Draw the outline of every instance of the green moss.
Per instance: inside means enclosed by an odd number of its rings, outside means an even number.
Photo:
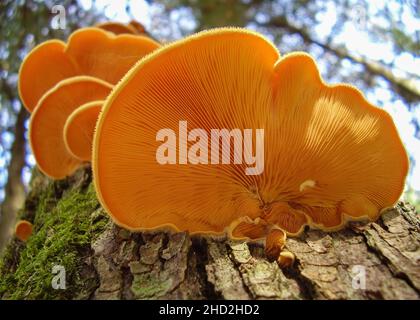
[[[34,233],[22,248],[15,264],[11,273],[11,252],[6,252],[0,267],[0,296],[4,299],[67,299],[74,298],[74,292],[85,292],[88,296],[98,284],[95,274],[91,271],[92,267],[88,265],[82,260],[90,254],[90,245],[94,234],[101,230],[106,224],[108,220],[103,214],[97,214],[99,206],[92,184],[85,191],[83,188],[69,189],[63,193],[61,189],[57,198],[57,188],[61,187],[57,182],[51,182],[37,199],[36,210],[34,217]],[[60,265],[64,267],[66,272],[66,290],[57,290],[52,288],[52,280],[54,276],[52,269],[54,265]],[[10,250],[17,250],[11,244]]]
[[[165,279],[163,280],[158,278],[155,274],[151,273],[144,273],[140,274],[135,274],[133,280],[131,290],[137,299],[154,299],[158,298],[163,295],[168,291],[172,284],[172,279]]]
[[[10,272],[14,272],[15,267],[17,263],[17,259],[16,257],[19,253],[18,243],[15,239],[15,245],[11,245],[7,246],[5,251],[2,255],[1,259],[0,260],[0,275],[5,274]],[[0,296],[1,298],[1,294],[0,292]]]

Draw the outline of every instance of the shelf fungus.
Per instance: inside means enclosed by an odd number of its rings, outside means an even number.
[[[134,28],[137,32],[139,34],[145,34],[146,32],[146,30],[144,26],[139,22],[135,20],[131,20],[129,23],[130,26]]]
[[[323,82],[313,58],[304,53],[296,52],[281,57],[275,47],[259,34],[241,29],[221,28],[196,34],[158,49],[132,68],[112,92],[106,101],[96,127],[93,146],[93,167],[94,181],[100,202],[117,224],[131,230],[142,230],[168,227],[193,233],[228,233],[233,239],[266,239],[266,254],[284,266],[293,262],[293,254],[284,251],[286,236],[298,236],[306,226],[328,231],[339,230],[349,220],[376,220],[383,209],[394,205],[401,195],[408,169],[408,157],[392,119],[385,111],[370,104],[356,88],[345,84],[329,85]],[[231,161],[206,161],[207,157],[198,157],[198,161],[187,161],[186,154],[211,154],[210,143],[204,140],[214,128],[232,130],[264,130],[264,169],[260,174],[250,175],[245,174],[247,163],[232,160],[237,154],[234,149],[236,134],[228,137]],[[179,162],[163,164],[156,159],[156,153],[162,143],[156,134],[164,128],[176,133],[182,120],[198,130],[188,132],[186,150],[179,150]],[[247,149],[255,152],[255,144]]]
[[[28,112],[32,112],[43,95],[61,80],[78,75],[88,75],[116,84],[129,69],[141,58],[159,47],[159,44],[150,38],[142,35],[126,34],[116,35],[98,28],[82,28],[72,33],[66,43],[58,40],[47,41],[35,47],[25,58],[20,68],[18,86],[21,99]]]
[[[98,100],[100,101],[91,101],[79,107],[73,111],[67,119],[64,127],[63,138],[67,149],[72,156],[83,161],[91,161],[92,143],[96,123],[102,108],[104,101]]]
[[[26,220],[19,220],[15,227],[15,236],[20,240],[24,242],[26,242],[32,234],[33,228],[33,224]]]
[[[38,168],[45,174],[54,179],[61,179],[73,173],[80,165],[83,159],[75,158],[67,149],[63,134],[66,121],[73,111],[89,102],[105,99],[112,89],[112,85],[102,80],[88,76],[75,76],[61,81],[44,95],[39,102],[35,110],[31,115],[29,129],[29,138],[32,150],[37,163]],[[82,130],[80,140],[82,142],[84,133]]]
[[[111,32],[115,34],[144,34],[145,30],[144,26],[140,23],[134,20],[133,20],[126,24],[118,22],[105,22],[96,24],[95,27]]]

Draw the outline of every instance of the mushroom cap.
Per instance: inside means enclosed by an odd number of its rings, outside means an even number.
[[[42,95],[60,81],[64,79],[78,75],[88,75],[99,78],[114,84],[141,58],[155,49],[160,45],[146,36],[132,35],[116,35],[98,28],[83,28],[76,31],[70,36],[67,44],[61,41],[55,40],[46,41],[33,49],[25,58],[20,68],[18,85],[19,93],[24,105],[28,111],[32,112]]]
[[[102,80],[87,76],[77,76],[63,80],[50,90],[42,97],[30,118],[29,135],[30,144],[39,169],[48,176],[55,179],[61,179],[73,173],[81,164],[81,160],[74,157],[68,152],[64,142],[63,133],[64,127],[67,119],[74,110],[87,102],[105,99],[112,89],[112,85]]]
[[[117,22],[102,22],[104,23],[99,23],[95,25],[95,27],[111,32],[115,34],[136,34],[138,33],[136,28],[130,24],[125,24]]]
[[[137,33],[140,34],[146,33],[146,30],[144,26],[139,22],[135,20],[131,20],[129,23],[132,27],[136,29]]]
[[[81,161],[91,161],[93,137],[97,120],[101,111],[104,101],[101,100],[97,101],[92,101],[82,105],[73,111],[66,121],[63,134],[65,145],[70,154]]]
[[[131,70],[115,88],[106,101],[99,119],[94,139],[92,166],[95,186],[100,202],[117,224],[132,230],[141,230],[167,226],[195,233],[209,232],[219,233],[227,229],[235,237],[263,237],[264,231],[275,225],[293,235],[299,234],[305,225],[331,230],[341,228],[346,219],[377,218],[382,209],[394,205],[402,193],[408,169],[408,157],[389,113],[368,103],[358,90],[348,85],[327,85],[322,81],[314,60],[305,53],[293,53],[280,58],[276,48],[258,33],[232,28],[223,28],[200,33],[161,48],[145,58]],[[201,128],[210,136],[211,129],[264,129],[264,172],[259,175],[245,175],[246,164],[231,164],[221,164],[179,164],[177,147],[177,164],[160,165],[156,159],[156,151],[162,142],[156,140],[156,133],[165,127],[177,133],[180,120],[187,121],[189,129]],[[258,229],[253,230],[246,226],[247,220]],[[240,226],[238,233],[233,229]]]
[[[31,113],[42,95],[57,83],[62,80],[77,75],[81,73],[75,61],[68,56],[65,51],[66,46],[64,42],[57,40],[49,40],[35,47],[24,59],[20,67],[18,83],[19,94],[26,109]]]
[[[15,229],[15,234],[18,239],[22,241],[26,242],[31,235],[33,230],[33,225],[29,221],[23,220],[21,220],[16,224]]]
[[[83,74],[99,78],[115,85],[125,74],[130,68],[144,56],[156,49],[160,46],[157,42],[148,37],[139,35],[125,34],[116,35],[98,28],[83,28],[72,33],[68,40],[66,52],[70,57],[76,61]]]

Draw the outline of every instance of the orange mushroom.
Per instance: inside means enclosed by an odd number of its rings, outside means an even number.
[[[141,58],[157,48],[159,44],[148,37],[136,35],[115,35],[97,28],[83,28],[74,32],[69,38],[67,44],[57,40],[47,41],[37,46],[28,54],[21,66],[19,73],[19,93],[25,107],[32,112],[42,95],[63,79],[78,75],[88,75],[99,78],[114,84]]]
[[[113,84],[117,83],[133,65],[143,57],[159,47],[158,43],[150,38],[145,36],[126,34],[116,35],[97,28],[84,28],[76,31],[69,36],[66,52],[70,57],[76,61],[83,74],[99,78]]]
[[[115,34],[142,34],[146,33],[144,26],[142,24],[135,20],[131,20],[128,24],[126,24],[118,22],[105,22],[96,24],[95,27],[111,32]]]
[[[15,229],[15,234],[18,239],[25,242],[28,240],[32,233],[33,229],[33,224],[26,220],[21,220],[16,224]]]
[[[81,160],[74,157],[69,153],[65,145],[63,134],[64,127],[67,119],[72,112],[79,107],[87,102],[105,99],[112,89],[112,85],[102,80],[87,76],[78,76],[72,78],[66,79],[60,82],[43,96],[31,116],[29,131],[29,136],[31,147],[39,169],[48,176],[55,179],[61,179],[73,173],[81,165]]]
[[[131,230],[142,230],[168,226],[193,233],[220,233],[226,231],[234,238],[267,238],[266,249],[282,263],[291,263],[291,256],[279,254],[284,245],[283,235],[298,235],[306,225],[328,231],[342,228],[347,220],[377,219],[383,209],[394,205],[401,195],[408,170],[408,157],[392,119],[388,113],[370,104],[357,89],[345,84],[328,85],[323,82],[313,59],[305,53],[293,53],[280,58],[278,51],[270,42],[257,33],[235,28],[224,28],[200,33],[161,48],[142,60],[119,83],[106,101],[99,119],[94,139],[92,167],[95,185],[99,201],[117,224]],[[258,175],[245,175],[246,163],[189,162],[189,153],[198,142],[193,137],[183,151],[177,149],[175,161],[161,165],[156,158],[157,150],[163,145],[157,134],[163,128],[181,133],[181,121],[185,121],[193,128],[198,128],[209,135],[213,129],[264,130],[264,171]],[[203,154],[212,152],[209,144],[199,149]]]
[[[139,22],[135,20],[131,20],[129,24],[130,25],[135,29],[136,29],[136,30],[138,34],[142,34],[146,33],[146,30],[144,26]]]
[[[23,104],[28,111],[32,112],[42,95],[57,83],[62,80],[74,76],[79,75],[81,72],[74,60],[67,55],[65,51],[66,46],[64,42],[57,40],[49,40],[35,47],[25,58],[20,67],[18,83],[19,94]]]
[[[130,24],[125,24],[117,22],[105,22],[103,23],[99,23],[95,25],[95,27],[111,32],[115,34],[136,34],[138,33],[135,27]]]
[[[70,116],[67,119],[64,128],[64,139],[65,145],[70,154],[82,161],[91,161],[92,147],[92,142],[96,123],[102,108],[104,101],[91,101],[81,106],[72,112]]]

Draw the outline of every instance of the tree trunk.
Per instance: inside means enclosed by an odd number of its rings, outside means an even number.
[[[14,141],[10,150],[11,156],[7,172],[8,172],[8,177],[5,189],[5,197],[3,202],[0,207],[0,253],[3,251],[13,233],[13,229],[16,221],[17,212],[22,206],[25,200],[25,191],[22,179],[22,171],[26,163],[25,158],[26,153],[25,150],[26,143],[25,136],[25,121],[28,115],[26,109],[22,106],[17,116],[14,133]]]
[[[31,184],[32,189],[26,201],[22,217],[33,222],[35,232],[25,244],[14,238],[0,263],[0,298],[9,299],[176,299],[420,299],[420,223],[415,209],[406,203],[400,203],[383,215],[379,221],[367,224],[353,223],[343,231],[331,233],[309,230],[300,237],[287,239],[287,248],[295,254],[297,259],[292,267],[283,270],[274,262],[269,262],[265,257],[262,245],[229,241],[225,238],[216,239],[206,236],[190,236],[186,233],[147,232],[131,233],[114,225],[97,202],[91,179],[90,168],[83,168],[66,180],[53,182],[35,171]],[[65,288],[54,289],[57,275],[53,270],[57,265],[65,269]]]

